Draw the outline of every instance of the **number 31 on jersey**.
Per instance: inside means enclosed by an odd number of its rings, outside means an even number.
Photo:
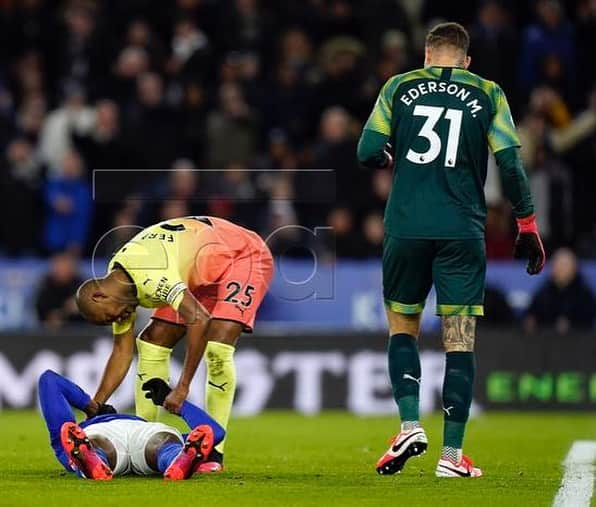
[[[426,119],[417,136],[426,138],[429,143],[429,147],[427,151],[422,153],[409,149],[406,155],[406,159],[412,163],[421,164],[428,164],[434,162],[439,155],[442,147],[442,140],[434,129],[436,125],[443,115],[445,119],[449,121],[449,128],[445,156],[444,167],[455,167],[457,160],[457,154],[461,129],[463,111],[456,109],[447,109],[440,107],[420,105],[416,105],[413,111],[413,115],[425,117]]]

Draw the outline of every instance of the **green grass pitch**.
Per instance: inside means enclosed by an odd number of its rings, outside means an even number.
[[[596,420],[592,414],[541,413],[537,414],[487,413],[470,422],[466,444],[467,450],[486,475],[478,479],[438,479],[433,476],[441,441],[441,418],[438,414],[423,421],[430,440],[429,452],[421,458],[411,460],[400,475],[380,477],[373,471],[376,460],[386,447],[386,440],[396,426],[396,420],[389,418],[360,418],[341,412],[330,412],[314,417],[305,417],[287,412],[269,412],[255,418],[236,418],[231,422],[225,473],[217,476],[202,476],[178,483],[166,483],[160,478],[119,477],[108,483],[96,483],[79,479],[63,471],[50,452],[44,423],[36,412],[7,412],[0,413],[0,505],[15,507],[117,506],[170,507],[253,505],[261,507],[302,505],[415,506],[424,505],[549,506],[562,479],[561,462],[573,441],[579,439],[596,439]]]

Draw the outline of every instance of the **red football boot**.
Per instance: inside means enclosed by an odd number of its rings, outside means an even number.
[[[199,425],[188,435],[183,448],[176,458],[172,462],[163,474],[165,480],[181,480],[186,479],[192,476],[198,464],[204,462],[211,452],[214,444],[214,436],[212,428],[207,425]]]
[[[112,480],[113,473],[109,466],[98,456],[83,429],[74,422],[65,422],[61,428],[61,440],[62,446],[69,458],[69,463],[72,469],[79,472],[85,478],[95,480]]]

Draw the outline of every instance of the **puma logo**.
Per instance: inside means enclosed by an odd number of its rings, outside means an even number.
[[[208,385],[209,385],[218,389],[222,391],[223,392],[225,392],[225,386],[229,383],[227,382],[223,382],[223,383],[219,385],[212,382],[213,381],[208,381]]]
[[[413,376],[406,373],[407,374],[403,374],[403,379],[410,380],[414,381],[420,385],[421,381],[421,380],[419,377],[418,379],[414,377]]]
[[[245,309],[238,305],[235,306],[236,308],[237,309],[241,312],[242,316],[243,315],[245,311]]]

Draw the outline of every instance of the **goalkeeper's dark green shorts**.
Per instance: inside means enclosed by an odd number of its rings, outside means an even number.
[[[436,314],[441,315],[462,315],[483,316],[483,309],[486,265],[485,239],[440,240],[424,239],[401,239],[386,234],[383,247],[383,293],[386,307],[398,313],[407,314],[416,314],[422,312],[428,294],[434,282],[437,295]]]

